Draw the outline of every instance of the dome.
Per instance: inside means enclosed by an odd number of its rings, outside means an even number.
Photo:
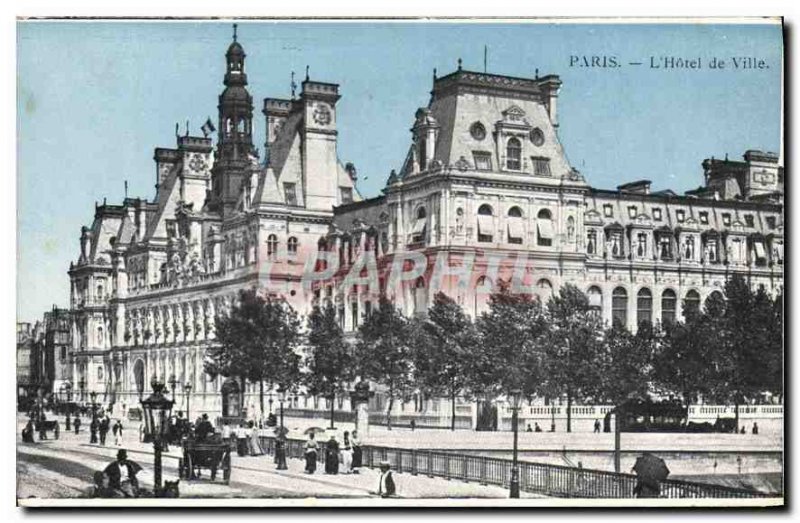
[[[221,96],[221,98],[225,100],[242,101],[249,102],[251,98],[246,88],[240,85],[233,85],[226,87]]]
[[[244,57],[245,53],[243,48],[237,41],[233,41],[230,45],[226,53],[226,57],[230,58],[233,57]]]

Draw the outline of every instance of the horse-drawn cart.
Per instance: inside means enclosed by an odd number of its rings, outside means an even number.
[[[60,435],[60,428],[58,420],[40,420],[35,423],[35,430],[40,434],[44,432],[52,431],[54,435],[54,439],[58,440]]]
[[[183,456],[179,464],[180,478],[187,480],[195,480],[201,477],[202,469],[209,469],[211,481],[216,480],[217,472],[221,469],[224,483],[229,485],[231,473],[231,457],[228,443],[218,440],[204,441],[200,442],[193,439],[184,439],[182,443]]]

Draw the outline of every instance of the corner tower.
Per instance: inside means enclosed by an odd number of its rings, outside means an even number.
[[[218,111],[219,115],[218,140],[215,164],[212,174],[212,197],[224,214],[228,214],[235,206],[239,195],[242,182],[248,176],[250,167],[257,158],[257,153],[252,142],[252,117],[253,109],[252,98],[246,88],[247,80],[244,64],[246,55],[242,46],[237,42],[237,25],[234,24],[233,40],[226,53],[226,73],[224,79],[225,88],[219,97]]]

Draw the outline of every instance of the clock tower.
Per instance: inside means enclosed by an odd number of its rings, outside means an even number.
[[[253,107],[252,98],[247,89],[247,78],[244,65],[246,55],[242,46],[237,42],[237,25],[234,24],[233,40],[226,53],[226,73],[224,79],[225,88],[219,97],[218,110],[219,116],[218,141],[214,168],[212,174],[212,202],[225,214],[229,214],[235,206],[240,192],[242,181],[248,178],[251,167],[257,160],[257,152],[252,142],[252,119]]]

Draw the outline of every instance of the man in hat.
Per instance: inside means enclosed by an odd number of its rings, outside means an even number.
[[[381,473],[379,480],[379,487],[377,493],[381,498],[386,498],[395,496],[396,492],[396,489],[391,469],[391,464],[387,461],[381,461],[379,465]]]
[[[120,449],[117,453],[117,459],[106,467],[104,473],[109,477],[109,488],[119,491],[126,497],[138,497],[138,481],[136,477],[137,473],[142,470],[142,467],[133,461],[127,459],[127,453],[125,449]]]

